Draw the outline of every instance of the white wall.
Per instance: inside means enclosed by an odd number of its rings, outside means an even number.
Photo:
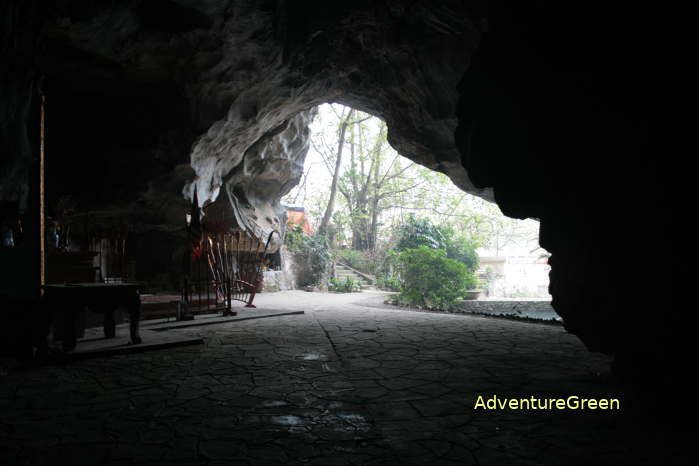
[[[491,283],[488,289],[487,298],[550,298],[548,290],[550,266],[540,257],[545,251],[541,250],[534,252],[519,250],[507,250],[499,257],[488,255],[491,251],[483,250],[478,252],[481,259],[481,272],[489,265],[496,272],[497,276]]]

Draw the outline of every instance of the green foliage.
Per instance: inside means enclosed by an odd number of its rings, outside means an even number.
[[[392,277],[383,276],[378,278],[377,277],[376,286],[381,289],[391,291],[400,291],[401,287],[401,283],[399,279]]]
[[[345,293],[349,293],[357,291],[361,291],[361,284],[353,280],[348,276],[344,281],[331,278],[330,281],[329,290],[332,291]]]
[[[441,249],[445,251],[447,257],[465,264],[471,274],[478,269],[479,261],[476,251],[477,244],[463,236],[458,236],[453,227],[447,225],[441,226],[435,225],[427,218],[418,218],[411,214],[406,219],[398,228],[398,242],[395,248],[398,252],[423,246],[433,249]]]
[[[423,246],[445,252],[447,258],[462,262],[472,274],[479,268],[476,247],[488,248],[496,256],[512,247],[527,246],[538,238],[538,222],[531,220],[521,221],[505,217],[497,205],[467,194],[457,188],[447,176],[416,164],[398,155],[387,142],[387,131],[385,123],[337,104],[320,106],[313,124],[311,143],[315,149],[307,160],[307,170],[301,183],[286,196],[287,203],[304,205],[312,224],[319,225],[327,210],[332,216],[324,231],[335,250],[332,255],[354,269],[376,276],[379,288],[394,289],[400,277],[396,258],[401,252]],[[300,253],[306,250],[304,233],[292,230],[286,237],[287,248]],[[332,208],[328,210],[331,196],[333,200]]]
[[[322,235],[314,235],[306,237],[305,246],[307,253],[309,267],[311,272],[310,279],[308,284],[315,285],[321,284],[328,273],[332,262],[332,260],[326,238]]]
[[[367,274],[374,274],[376,269],[375,258],[372,254],[367,251],[361,251],[349,249],[338,249],[333,252],[340,260],[340,261],[354,269]]]
[[[423,246],[433,249],[444,249],[446,244],[443,234],[438,227],[434,226],[430,220],[426,218],[420,218],[410,214],[398,228],[398,242],[395,248],[398,252]]]
[[[401,299],[413,304],[426,306],[441,309],[447,309],[451,307],[464,295],[467,290],[476,284],[476,279],[465,264],[447,257],[445,250],[441,249],[432,249],[426,246],[421,246],[414,249],[408,249],[400,253],[397,261],[398,269],[401,279]]]
[[[316,234],[309,236],[299,227],[287,230],[285,237],[285,243],[290,252],[294,255],[295,262],[302,267],[302,273],[299,274],[299,285],[304,286],[313,286],[322,285],[329,273],[332,260],[326,237],[322,235]]]
[[[389,279],[396,278],[396,266],[395,266],[399,253],[395,250],[391,248],[382,248],[382,249],[375,251],[375,268],[377,279],[382,278]]]
[[[479,259],[476,250],[477,246],[476,243],[462,236],[458,237],[452,226],[441,226],[437,227],[441,232],[444,238],[444,248],[448,258],[456,260],[465,264],[471,273],[475,272],[479,266]]]
[[[381,289],[393,291],[400,291],[400,282],[395,275],[394,264],[397,253],[393,250],[387,250],[382,248],[374,251],[342,250],[334,250],[336,256],[340,261],[354,269],[364,273],[376,276],[376,286]]]
[[[302,251],[307,236],[300,225],[288,225],[287,231],[285,232],[284,241],[285,246],[293,253],[296,253]]]

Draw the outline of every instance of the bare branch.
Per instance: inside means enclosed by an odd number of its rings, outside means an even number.
[[[381,199],[383,199],[392,195],[398,194],[404,192],[409,191],[425,183],[425,180],[422,181],[406,188],[394,191],[383,193],[378,197]]]
[[[383,184],[384,179],[387,180],[395,179],[395,178],[399,177],[404,173],[411,168],[416,165],[415,163],[411,163],[406,166],[396,173],[390,176],[388,176],[390,169],[395,161],[402,157],[398,154],[397,154],[388,170],[385,174],[382,180],[381,184]]]
[[[323,162],[328,171],[331,175],[334,173],[334,169],[332,168],[329,160],[327,154],[317,148],[313,140],[311,140],[312,145],[313,145],[315,151],[320,155]]]
[[[370,119],[373,118],[371,115],[368,116],[362,119],[349,122],[347,123],[351,125],[355,124],[358,124]]]

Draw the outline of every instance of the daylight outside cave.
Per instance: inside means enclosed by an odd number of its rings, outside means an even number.
[[[8,0],[0,2],[0,96],[0,465],[9,464],[242,464],[538,464],[547,465],[692,464],[686,419],[693,419],[691,308],[665,292],[668,268],[653,257],[685,224],[667,216],[667,206],[693,197],[683,194],[682,167],[667,144],[678,138],[658,121],[682,113],[667,107],[678,80],[669,60],[680,45],[658,8],[607,3],[425,1],[323,2],[188,0],[78,1]]]
[[[494,203],[462,191],[446,176],[402,157],[388,143],[386,124],[378,118],[341,104],[325,104],[319,107],[311,125],[310,146],[299,182],[282,200],[288,218],[284,257],[294,262],[305,262],[309,258],[301,254],[289,254],[289,250],[299,250],[300,236],[324,238],[330,259],[340,268],[321,276],[308,267],[296,267],[295,284],[318,289],[352,289],[347,280],[375,287],[384,290],[405,293],[406,284],[401,275],[400,252],[419,246],[445,250],[449,259],[456,259],[471,268],[472,280],[460,298],[487,300],[550,301],[548,290],[548,253],[538,243],[538,222],[532,219],[521,220],[505,217]],[[415,276],[419,280],[427,280],[430,273],[426,265],[422,275]],[[433,276],[434,281],[448,281],[448,277]],[[545,318],[557,319],[552,310]],[[422,301],[414,304],[432,306]],[[435,264],[436,268],[443,269],[444,265]]]

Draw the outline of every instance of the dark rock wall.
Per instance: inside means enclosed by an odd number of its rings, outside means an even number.
[[[591,2],[578,7],[550,1],[505,8],[505,2],[423,1],[296,2],[197,0],[47,2],[41,35],[29,33],[29,41],[41,37],[42,51],[33,54],[33,71],[45,74],[59,120],[54,128],[51,180],[55,186],[79,186],[83,198],[100,191],[101,201],[132,212],[144,224],[177,226],[195,185],[202,205],[226,193],[239,222],[268,232],[276,218],[279,197],[294,183],[306,152],[308,110],[323,102],[342,102],[386,119],[390,143],[405,156],[449,175],[460,188],[497,202],[508,216],[540,218],[542,245],[552,252],[551,293],[568,329],[579,336],[592,350],[614,353],[629,371],[633,361],[662,359],[663,350],[672,351],[670,325],[653,323],[644,288],[649,267],[645,257],[646,238],[659,235],[657,223],[648,222],[648,213],[661,208],[658,198],[644,194],[659,175],[652,163],[650,114],[657,108],[653,87],[660,72],[647,64],[659,47],[652,29],[654,11]],[[16,129],[25,121],[31,86],[26,64],[1,75],[3,90],[13,96],[0,104],[4,139],[15,163],[3,165],[3,174],[18,169],[27,150]],[[83,180],[69,169],[71,163],[92,168],[93,178]],[[1,20],[9,22],[21,2],[4,2]],[[19,40],[27,34],[12,26],[7,34]],[[22,182],[11,188],[4,180],[2,193],[21,191]],[[651,334],[665,343],[650,347],[645,343]]]
[[[0,57],[2,61],[2,73],[0,73],[0,96],[2,103],[0,110],[0,138],[2,142],[0,162],[0,199],[7,201],[17,201],[21,210],[26,209],[30,171],[35,159],[30,146],[28,123],[32,99],[35,92],[34,85],[35,72],[33,60],[37,51],[40,16],[36,2],[4,2],[0,7]]]
[[[460,84],[458,141],[464,166],[476,186],[493,186],[495,199],[505,214],[520,218],[531,217],[541,219],[540,244],[551,252],[550,290],[555,310],[564,318],[566,329],[575,334],[592,350],[615,354],[619,372],[633,377],[648,369],[672,365],[680,351],[681,339],[674,335],[676,314],[657,302],[665,287],[657,279],[659,246],[666,231],[658,217],[666,216],[668,207],[658,189],[664,184],[652,138],[658,127],[652,120],[660,113],[655,90],[664,71],[649,65],[650,57],[660,53],[660,42],[647,28],[654,23],[654,11],[590,3],[580,10],[557,2],[539,2],[535,5],[491,6],[488,12],[489,29]]]
[[[34,59],[37,52],[43,13],[40,2],[0,2],[0,203],[4,215],[11,213],[24,215],[24,239],[18,247],[11,249],[0,249],[0,295],[19,296],[32,296],[38,294],[39,268],[38,232],[39,228],[38,169],[38,130],[39,122]]]
[[[41,51],[35,56],[35,68],[46,77],[48,98],[47,189],[55,204],[59,193],[79,196],[82,208],[113,211],[116,223],[123,219],[145,231],[155,224],[181,228],[185,197],[189,199],[195,185],[201,205],[212,201],[225,191],[240,222],[265,237],[275,221],[279,197],[294,184],[306,153],[307,119],[297,116],[323,102],[340,101],[380,116],[389,121],[389,141],[405,155],[451,176],[460,187],[490,199],[490,188],[476,189],[462,167],[454,138],[457,85],[479,38],[481,24],[473,23],[461,2],[430,3],[363,2],[350,6],[334,2],[185,1],[133,2],[62,2],[49,3],[44,16]]]

